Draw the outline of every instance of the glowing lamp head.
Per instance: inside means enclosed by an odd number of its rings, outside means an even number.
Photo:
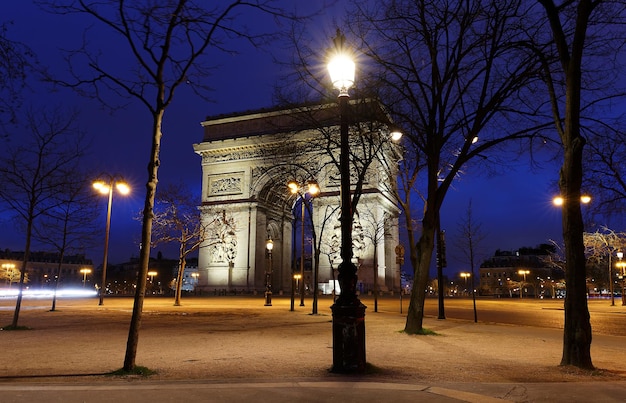
[[[355,63],[345,54],[341,54],[337,53],[331,60],[328,65],[329,74],[334,87],[340,91],[340,95],[353,86],[355,78]]]
[[[329,58],[328,69],[331,81],[334,87],[339,90],[339,97],[345,97],[349,96],[347,90],[353,86],[355,79],[355,63],[346,51],[344,45],[345,37],[338,28],[337,32],[337,36],[333,39],[334,45],[331,56]]]
[[[291,182],[288,182],[287,186],[292,194],[296,194],[299,190],[299,186],[297,182],[293,181],[289,181]]]
[[[110,190],[109,185],[104,182],[104,181],[99,180],[94,182],[93,183],[93,188],[97,190],[99,192],[103,194],[107,194],[109,191]]]
[[[396,129],[392,129],[390,132],[390,136],[392,141],[396,142],[400,140],[402,138],[403,134],[400,130]]]
[[[129,194],[130,192],[130,188],[127,183],[123,182],[117,182],[116,184],[116,188],[119,193],[125,195]]]
[[[269,239],[268,239],[266,243],[266,247],[268,251],[272,251],[273,249],[273,242],[271,238]]]
[[[320,191],[320,189],[318,183],[315,181],[308,181],[307,184],[307,191],[310,195],[314,196],[318,194]]]

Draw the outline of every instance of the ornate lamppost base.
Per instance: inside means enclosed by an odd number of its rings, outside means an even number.
[[[271,297],[272,299],[272,292],[270,291],[266,292],[265,293],[265,302],[264,306],[272,306]]]
[[[366,306],[356,299],[355,304],[345,305],[340,305],[336,303],[331,306],[333,318],[332,330],[333,332],[333,363],[332,372],[341,373],[364,373],[366,369],[365,336],[365,323],[364,319]]]

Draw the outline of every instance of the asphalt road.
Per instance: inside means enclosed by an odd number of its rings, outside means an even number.
[[[564,322],[563,299],[496,299],[490,298],[486,299],[478,298],[476,302],[476,310],[478,321],[485,323],[494,323],[562,329]],[[610,306],[610,300],[593,300],[588,301],[593,334],[626,336],[626,306],[621,306],[621,300],[617,300],[614,306]],[[444,298],[444,311],[446,319],[459,319],[473,321],[474,317],[473,303],[471,298]],[[399,297],[393,298],[385,297],[379,299],[379,312],[401,311]],[[436,318],[438,317],[438,298],[427,298],[425,302],[425,315]],[[368,307],[367,313],[373,312],[374,306],[373,296],[366,296],[361,298]],[[406,314],[409,302],[409,296],[403,296],[402,312]]]
[[[494,323],[558,329],[563,329],[564,318],[563,299],[510,299],[476,298],[476,308],[478,321],[482,323]],[[620,300],[616,300],[616,304],[612,307],[609,300],[588,300],[593,334],[621,336],[626,335],[626,306],[622,306]],[[445,298],[444,303],[445,319],[474,321],[473,303],[471,298]],[[410,296],[403,296],[401,309],[399,295],[378,297],[378,312],[383,313],[407,314]],[[264,302],[262,295],[241,297],[210,297],[211,300],[236,306],[247,306],[251,304]],[[425,302],[425,317],[438,318],[438,298],[427,298]],[[29,299],[25,298],[21,309],[40,308],[50,303],[47,299]],[[367,306],[366,315],[374,314],[375,301],[373,296],[363,295],[359,298]],[[62,304],[81,305],[91,306],[96,299],[64,299]],[[0,311],[14,310],[15,302],[14,298],[0,298]],[[274,296],[273,301],[274,305],[288,307],[290,303],[290,296]],[[297,311],[311,311],[312,297],[306,296],[304,307],[299,307],[299,296],[294,306]],[[333,303],[330,296],[322,296],[319,300],[319,310],[327,309]],[[203,298],[185,297],[186,301],[196,300],[200,302]],[[147,297],[168,300],[172,298]]]

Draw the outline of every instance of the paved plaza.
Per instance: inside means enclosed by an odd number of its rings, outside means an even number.
[[[494,401],[535,402],[626,401],[626,335],[594,334],[592,358],[597,370],[590,372],[559,366],[563,335],[557,324],[554,328],[479,322],[450,316],[445,320],[436,320],[436,300],[429,300],[424,326],[437,333],[428,337],[403,334],[407,302],[405,298],[402,315],[397,297],[380,298],[378,313],[373,312],[374,300],[366,296],[361,298],[366,305],[366,351],[369,368],[367,374],[346,376],[329,372],[332,363],[331,298],[320,297],[318,315],[311,315],[311,298],[306,298],[305,307],[300,307],[298,298],[291,313],[289,297],[273,297],[272,307],[266,307],[262,296],[183,297],[182,306],[175,307],[170,298],[146,298],[136,363],[157,372],[153,375],[122,377],[107,375],[122,366],[133,302],[131,298],[106,298],[103,306],[98,306],[97,299],[57,299],[56,312],[50,312],[51,301],[46,299],[24,300],[19,323],[31,330],[0,332],[3,349],[0,362],[0,401],[5,402],[46,401],[70,402],[165,401],[258,401],[262,402],[381,401],[489,402]],[[626,320],[626,306],[608,306],[607,300],[590,302],[591,315],[610,314],[617,322]],[[558,310],[560,301],[523,301],[538,316],[545,312]],[[0,299],[0,326],[11,323],[15,299]],[[459,312],[465,309],[471,318],[471,300],[449,300],[447,305]],[[501,301],[503,311],[522,306],[520,301]]]

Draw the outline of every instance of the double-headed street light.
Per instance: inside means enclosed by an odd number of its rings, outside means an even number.
[[[467,272],[461,272],[460,275],[460,277],[464,278],[465,282],[465,291],[467,294],[467,284],[468,278],[472,277],[471,276],[471,273]]]
[[[106,220],[105,237],[103,263],[101,288],[99,290],[99,305],[103,305],[104,294],[106,287],[106,276],[108,253],[110,226],[112,203],[113,188],[115,187],[120,194],[125,195],[130,192],[130,188],[126,182],[109,175],[108,179],[100,179],[93,182],[93,187],[102,194],[108,195],[107,216]]]
[[[557,196],[553,198],[553,204],[558,207],[562,206],[564,204],[565,200],[562,196]],[[590,196],[586,194],[582,194],[580,198],[580,203],[585,204],[589,204],[591,201],[591,196]]]
[[[357,267],[352,261],[353,254],[352,247],[352,225],[353,221],[350,184],[349,147],[349,130],[347,116],[349,95],[348,91],[354,83],[355,77],[355,63],[344,48],[345,36],[337,29],[337,35],[333,40],[334,44],[328,65],[329,74],[333,85],[339,92],[338,97],[340,116],[340,166],[341,246],[340,255],[342,260],[338,268],[338,279],[340,286],[340,296],[332,306],[333,320],[333,372],[364,372],[366,367],[365,346],[365,328],[364,319],[366,306],[361,303],[356,294],[357,276]]]
[[[87,275],[91,273],[92,271],[91,269],[87,268],[82,268],[84,269],[80,269],[80,273],[83,274],[83,288],[85,288],[86,279]]]
[[[528,270],[519,270],[518,273],[519,275],[523,275],[523,282],[520,286],[520,299],[522,298],[523,292],[523,286],[526,282],[526,275],[530,274],[530,271]]]
[[[302,280],[300,283],[300,306],[304,306],[304,252],[305,244],[304,246],[305,233],[304,229],[305,225],[305,212],[306,194],[308,193],[311,197],[315,197],[320,191],[318,183],[314,180],[310,180],[305,184],[306,189],[297,182],[293,181],[288,182],[287,186],[292,194],[297,194],[301,200],[301,245],[300,268],[300,277]],[[293,304],[293,291],[292,293],[292,306]],[[317,287],[315,283],[315,288]]]

